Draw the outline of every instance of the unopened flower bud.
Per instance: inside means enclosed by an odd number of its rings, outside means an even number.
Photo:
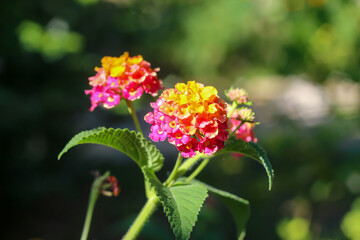
[[[233,116],[237,116],[235,118],[243,122],[249,122],[253,123],[255,120],[255,113],[249,108],[244,107],[236,110],[235,109]]]
[[[102,191],[100,192],[104,195],[109,197],[114,196],[118,196],[120,192],[120,189],[118,181],[115,176],[109,176],[104,182],[102,186]]]
[[[249,102],[248,98],[248,94],[247,94],[246,90],[237,88],[233,89],[232,87],[229,91],[225,92],[227,97],[232,101],[236,102],[238,104],[245,104]]]

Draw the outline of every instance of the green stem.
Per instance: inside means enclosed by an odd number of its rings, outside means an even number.
[[[136,115],[135,109],[133,105],[132,101],[131,101],[127,99],[125,99],[126,105],[127,103],[128,110],[132,118],[136,128],[138,132],[142,134],[143,135],[138,119]]]
[[[201,163],[194,171],[186,180],[185,183],[188,183],[193,179],[203,170],[210,160],[210,157],[208,157],[204,159]]]
[[[139,134],[143,135],[142,130],[137,117],[134,106],[131,100],[125,99],[126,105],[127,103],[128,110],[132,118],[136,128]],[[150,193],[149,187],[147,181],[145,181],[145,193],[147,197],[148,199],[149,197],[149,191]]]
[[[175,175],[175,179],[177,179],[182,176],[195,164],[202,158],[206,156],[206,155],[198,153],[197,154],[195,157],[187,159],[179,168],[176,177]]]
[[[231,104],[233,105],[231,106],[229,111],[227,115],[229,117],[231,117],[235,109],[236,109],[238,105],[235,101]]]
[[[86,216],[84,225],[82,233],[80,240],[87,240],[88,235],[91,223],[93,213],[96,202],[100,194],[100,190],[101,186],[106,179],[110,174],[110,172],[106,172],[105,174],[95,179],[92,185],[91,190]]]
[[[145,189],[146,197],[149,198],[150,198],[151,194],[151,190],[149,182],[145,180]]]
[[[159,204],[159,199],[155,196],[151,196],[153,197],[149,198],[141,211],[131,226],[128,231],[123,238],[123,240],[132,240],[136,238],[142,229],[144,225]]]
[[[240,122],[242,123],[238,125],[234,131],[233,131],[229,134],[229,138],[234,135],[237,130],[246,122],[244,121],[242,122]]]
[[[170,187],[176,179],[177,178],[175,178],[178,172],[178,170],[182,161],[183,158],[180,152],[179,152],[174,168],[171,173],[167,180],[164,183],[165,186]]]

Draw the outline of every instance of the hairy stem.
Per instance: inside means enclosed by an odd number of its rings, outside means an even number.
[[[204,159],[199,166],[195,169],[193,173],[188,177],[187,178],[185,182],[188,183],[193,179],[203,170],[210,160],[210,157],[208,157]]]
[[[108,176],[110,176],[110,172],[106,172],[105,174],[101,176],[96,178],[93,183],[91,189],[91,191],[89,199],[88,207],[87,211],[84,225],[81,237],[80,239],[82,240],[86,240],[87,239],[91,223],[93,213],[96,202],[100,194],[100,190],[101,186]]]
[[[238,104],[234,101],[231,106],[228,112],[227,116],[230,117],[231,117],[234,111],[238,106]]]
[[[178,171],[179,168],[183,158],[180,152],[179,152],[174,168],[171,173],[167,180],[164,183],[165,186],[170,187],[176,179],[176,178]]]
[[[143,133],[137,117],[134,106],[131,100],[125,99],[126,105],[127,103],[128,110],[132,118],[135,125],[137,131],[142,135],[143,135]],[[145,188],[145,193],[147,198],[149,198],[150,191],[148,182],[146,181],[144,182]]]
[[[176,176],[175,179],[177,179],[182,176],[195,164],[202,158],[206,157],[206,155],[198,153],[197,154],[195,157],[187,159],[179,168]]]
[[[126,105],[127,103],[128,110],[132,118],[135,125],[136,129],[139,133],[143,134],[137,117],[136,114],[135,109],[133,105],[132,101],[131,101],[127,99],[125,99]]]
[[[233,131],[229,134],[229,138],[234,135],[237,130],[246,122],[244,121],[242,122],[240,122],[242,123],[238,125],[234,131]]]
[[[144,183],[146,196],[148,198],[150,198],[151,194],[151,188],[149,182],[145,180],[145,185]]]
[[[125,240],[132,240],[136,238],[142,229],[144,225],[159,204],[159,199],[155,196],[153,196],[149,198],[139,214],[127,232],[122,239]]]

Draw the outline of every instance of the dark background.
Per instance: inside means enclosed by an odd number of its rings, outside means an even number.
[[[135,0],[36,0],[32,1],[1,1],[0,6],[0,74],[1,188],[0,209],[2,221],[0,239],[79,239],[85,215],[90,187],[93,179],[91,170],[109,170],[119,179],[122,191],[117,198],[101,197],[96,206],[89,239],[120,239],[145,202],[142,174],[134,163],[114,150],[94,145],[78,146],[57,162],[57,155],[71,137],[80,131],[102,126],[134,129],[123,102],[114,110],[97,109],[89,113],[90,101],[83,91],[89,89],[87,77],[94,75],[94,67],[99,66],[102,55],[119,56],[126,50],[132,55],[142,54],[153,66],[162,68],[159,74],[167,87],[173,87],[175,83],[195,80],[216,87],[223,98],[223,91],[231,86],[247,88],[253,102],[257,118],[261,123],[255,130],[260,143],[266,150],[275,170],[274,189],[268,193],[266,175],[262,167],[253,160],[224,157],[214,160],[198,178],[210,184],[238,195],[250,201],[252,214],[247,226],[247,239],[277,239],[294,240],[317,239],[359,239],[360,213],[359,195],[360,191],[360,130],[359,126],[360,86],[360,1],[336,0],[224,0],[143,1]],[[199,220],[192,234],[192,239],[235,239],[236,230],[228,210],[213,197],[209,197],[199,216]],[[167,220],[159,208],[138,239],[174,239]],[[173,166],[176,150],[168,143],[157,144],[166,157],[164,170],[159,174],[162,180]],[[135,102],[140,120],[150,110],[149,103],[154,98],[146,97]],[[142,121],[142,128],[148,133],[149,125]]]

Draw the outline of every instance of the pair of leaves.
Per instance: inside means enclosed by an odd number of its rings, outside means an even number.
[[[154,173],[162,168],[164,159],[161,153],[153,144],[149,142],[141,135],[127,129],[107,129],[103,127],[82,132],[73,137],[58,156],[58,159],[71,148],[79,144],[90,143],[105,145],[118,150],[126,154],[136,162],[142,170],[148,182],[150,183],[163,206],[164,211],[168,218],[176,238],[179,239],[189,239],[191,231],[197,220],[198,214],[207,196],[207,190],[218,196],[228,207],[233,215],[240,235],[239,239],[244,236],[244,227],[249,215],[249,205],[247,201],[227,192],[222,191],[200,182],[193,180],[192,184],[175,186],[168,188],[163,186]],[[222,150],[217,153],[236,152],[241,153],[258,161],[265,167],[269,180],[269,190],[272,186],[273,172],[271,165],[263,149],[258,145],[254,143],[248,143],[239,139],[230,143]]]
[[[140,168],[145,167],[152,169],[156,172],[162,169],[164,157],[156,147],[152,143],[148,141],[141,135],[127,129],[107,129],[103,127],[99,128],[82,132],[73,137],[61,152],[58,157],[58,159],[71,148],[79,144],[90,143],[100,144],[108,146],[118,150],[124,153],[134,160],[138,164]],[[269,190],[271,190],[274,176],[273,170],[264,150],[258,144],[251,142],[246,142],[240,139],[238,139],[227,144],[225,148],[217,152],[216,155],[228,152],[234,152],[243,154],[260,162],[266,170],[269,181]]]
[[[71,148],[80,144],[88,143],[105,145],[120,151],[127,155],[138,164],[140,168],[146,167],[157,171],[161,170],[164,161],[164,157],[156,147],[152,143],[148,141],[140,134],[134,131],[130,131],[127,129],[116,129],[111,128],[107,129],[104,127],[99,127],[99,128],[91,130],[81,132],[73,137],[59,154],[58,159]]]
[[[154,171],[159,171],[163,165],[164,158],[157,148],[145,139],[139,134],[137,134],[133,131],[117,129],[108,129],[101,127],[99,128],[82,132],[73,137],[61,152],[58,157],[59,159],[71,148],[80,144],[89,143],[105,145],[111,147],[120,151],[132,158],[139,166],[142,170],[147,180],[154,189],[156,194],[163,206],[172,228],[175,235],[176,239],[189,239],[191,231],[196,222],[199,211],[207,195],[207,189],[199,184],[179,186],[167,188],[163,186],[154,173]]]

